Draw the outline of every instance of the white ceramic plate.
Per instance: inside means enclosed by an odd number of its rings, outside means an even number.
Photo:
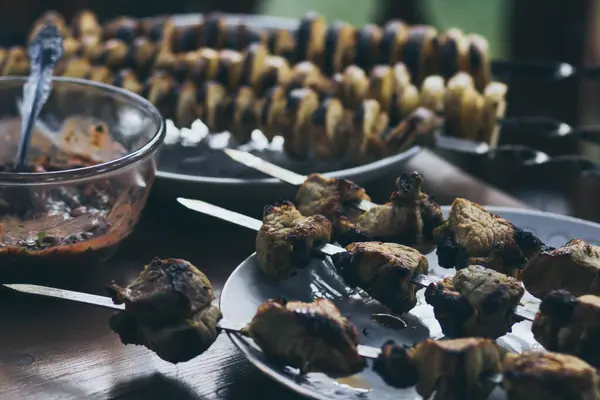
[[[227,320],[249,322],[262,302],[271,298],[284,297],[289,300],[311,301],[320,297],[329,297],[341,310],[362,331],[360,344],[379,347],[390,338],[401,344],[411,345],[428,337],[439,338],[443,336],[430,306],[425,303],[422,289],[419,293],[419,304],[404,319],[407,323],[407,329],[401,330],[386,329],[371,321],[370,317],[373,312],[384,309],[379,303],[351,293],[340,280],[335,278],[329,271],[330,261],[314,261],[311,266],[293,278],[278,284],[269,283],[261,275],[253,254],[234,271],[226,283],[221,293],[220,306]],[[281,369],[269,363],[251,340],[233,334],[229,337],[254,365],[266,374],[295,391],[308,397],[320,400],[343,399],[365,399],[390,400],[421,399],[413,389],[400,390],[389,387],[368,367],[362,372],[350,378],[336,381],[322,374],[310,374],[303,377],[298,375],[298,371],[290,368]],[[542,212],[494,207],[487,207],[490,211],[502,216],[521,228],[532,232],[548,245],[558,247],[573,238],[579,238],[596,245],[600,244],[600,225],[578,219]],[[526,321],[515,325],[511,333],[497,340],[500,344],[516,352],[532,349],[544,350],[534,339],[530,331],[531,323]],[[440,268],[434,251],[427,256],[431,274],[442,276],[452,275],[454,271]],[[536,307],[539,301],[527,293],[523,299],[526,306]],[[497,389],[490,398],[495,399],[506,398],[501,390]],[[447,215],[449,207],[445,207],[443,212]]]

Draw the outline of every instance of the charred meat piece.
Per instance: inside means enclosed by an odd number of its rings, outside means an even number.
[[[408,84],[396,89],[392,100],[392,104],[389,113],[390,121],[393,125],[399,123],[405,119],[419,107],[420,103],[420,95],[419,90],[414,84]]]
[[[306,88],[301,89],[294,89],[288,95],[285,110],[284,141],[284,149],[287,154],[296,159],[304,160],[309,157],[312,121],[313,115],[319,106],[319,102],[317,94],[313,90]]]
[[[242,23],[236,25],[226,26],[226,33],[225,44],[226,48],[232,49],[240,51],[245,49],[250,45],[256,43],[267,43],[267,32],[249,27],[247,24]]]
[[[327,25],[324,17],[315,13],[309,12],[301,19],[296,32],[296,60],[299,61],[304,60],[312,62],[317,65],[322,66],[323,55],[325,44],[325,34],[327,29]]]
[[[511,331],[512,325],[517,322],[514,316],[515,310],[524,294],[524,290],[519,280],[480,266],[470,266],[457,272],[455,276],[445,278],[441,281],[430,285],[425,292],[425,298],[428,304],[432,305],[436,317],[442,328],[442,332],[448,337],[483,337],[496,339]]]
[[[444,106],[445,88],[445,84],[444,80],[441,76],[433,75],[426,78],[421,86],[420,101],[420,106],[424,107],[433,111],[438,112],[443,111]]]
[[[267,56],[264,61],[264,64],[258,78],[255,82],[254,90],[256,91],[257,95],[262,96],[268,90],[278,85],[287,86],[291,75],[291,69],[286,59],[278,56]]]
[[[30,65],[28,56],[26,51],[23,47],[19,46],[12,46],[8,51],[5,58],[1,68],[0,69],[0,76],[19,76],[28,75],[30,70]]]
[[[492,82],[486,86],[483,95],[483,101],[481,121],[481,125],[479,129],[477,140],[485,142],[493,146],[497,145],[499,140],[500,128],[498,124],[498,119],[504,117],[506,108],[506,99],[505,99],[508,89],[506,85],[498,82]]]
[[[201,27],[200,42],[200,46],[206,48],[221,49],[225,42],[225,23],[223,15],[218,12],[214,12],[207,15]]]
[[[546,350],[570,354],[578,357],[597,368],[600,366],[600,350],[598,343],[600,336],[600,297],[593,295],[586,295],[576,298],[566,290],[558,290],[549,293],[543,300],[539,310],[532,325],[532,330],[534,337]]]
[[[195,53],[197,56],[190,55],[186,58],[189,60],[188,69],[189,78],[198,83],[216,79],[219,63],[219,55],[214,49],[204,48]]]
[[[128,44],[121,40],[115,39],[111,39],[104,43],[102,48],[102,52],[98,55],[97,59],[93,60],[96,64],[104,65],[114,70],[117,70],[123,68],[128,68],[133,66],[133,61],[130,56],[130,50]]]
[[[243,64],[243,57],[239,52],[231,50],[221,50],[219,54],[219,62],[216,80],[219,82],[231,92],[239,86]]]
[[[137,279],[124,289],[113,282],[106,287],[115,304],[125,304],[125,310],[111,316],[110,328],[119,335],[124,344],[144,345],[166,361],[173,363],[185,362],[204,352],[217,338],[217,323],[222,317],[220,310],[210,304],[214,299],[213,290],[207,277],[189,262],[179,259],[169,259],[161,260],[157,258],[147,265]]]
[[[312,254],[313,247],[331,240],[331,223],[326,217],[319,215],[304,217],[291,202],[286,201],[273,205],[266,206],[264,210],[263,224],[256,237],[256,248],[257,258],[261,271],[268,277],[272,279],[282,279],[288,277],[295,268],[304,268],[310,261]]]
[[[469,71],[469,61],[468,56],[470,44],[463,32],[457,28],[453,28],[440,35],[439,39],[440,43],[440,74],[446,79],[450,78],[460,71]]]
[[[83,79],[87,79],[90,74],[92,67],[88,60],[82,57],[74,57],[72,58],[63,60],[59,61],[59,62],[55,70],[56,75],[60,76]]]
[[[63,39],[63,47],[64,51],[63,58],[61,59],[66,59],[71,58],[80,54],[81,54],[81,42],[78,40],[71,37],[70,37]]]
[[[197,96],[196,96],[198,107],[199,118],[205,123],[211,133],[216,133],[225,131],[227,127],[223,117],[224,106],[227,95],[227,91],[219,82],[210,81],[200,85]]]
[[[94,41],[98,43],[102,40],[103,29],[99,22],[95,13],[89,10],[82,10],[75,15],[71,24],[71,30],[74,37],[81,40],[83,42],[87,42]]]
[[[141,31],[141,26],[137,20],[132,18],[126,17],[119,17],[105,25],[104,34],[106,39],[118,39],[123,41],[126,43],[132,43],[134,39],[140,35]]]
[[[136,38],[131,47],[131,53],[132,61],[136,68],[136,70],[140,75],[145,76],[148,74],[151,67],[154,63],[155,58],[157,53],[157,49],[156,44],[144,37]]]
[[[388,114],[383,111],[378,101],[371,99],[363,101],[354,114],[352,122],[352,127],[347,143],[349,156],[361,163],[365,163],[373,161],[380,158],[383,153],[383,134],[388,127],[389,123],[389,119]]]
[[[512,277],[519,278],[528,259],[532,257],[545,247],[542,242],[531,233],[518,228],[506,220],[491,213],[479,205],[466,199],[458,198],[453,202],[447,221],[434,231],[439,265],[445,268],[453,268],[462,269],[469,265],[482,265]]]
[[[241,75],[240,82],[242,85],[254,87],[257,85],[260,79],[262,71],[264,67],[266,58],[269,56],[268,51],[265,45],[259,43],[255,43],[248,47],[244,55],[243,65],[241,71]]]
[[[402,51],[408,37],[408,27],[404,22],[397,20],[387,22],[384,28],[380,44],[379,57],[379,63],[384,64],[393,65],[402,59]]]
[[[546,352],[527,351],[521,354],[507,353],[503,361],[504,373],[503,387],[506,391],[509,400],[544,400],[591,399],[596,400],[600,399],[600,381],[596,369],[575,356]]]
[[[485,377],[497,374],[502,372],[502,356],[503,352],[497,343],[490,339],[478,338],[466,338],[450,340],[437,340],[428,339],[410,348],[398,346],[391,340],[383,346],[381,354],[374,364],[373,368],[384,380],[387,384],[399,388],[408,388],[416,385],[416,392],[425,399],[443,400],[456,399],[482,400],[487,398],[495,386],[487,384]]]
[[[142,94],[143,86],[138,79],[136,75],[132,70],[128,69],[123,69],[116,74],[114,78],[113,85],[127,90],[137,94]]]
[[[340,218],[356,211],[353,206],[358,202],[362,200],[370,201],[371,199],[363,188],[350,181],[344,179],[330,178],[315,173],[308,176],[297,192],[296,201],[299,210],[304,216],[322,215],[328,218],[333,224],[335,230],[339,229]]]
[[[387,65],[379,65],[372,68],[369,85],[369,90],[367,94],[367,97],[378,101],[384,111],[389,111],[392,103],[392,99],[395,93],[394,77],[392,68]]]
[[[587,294],[600,295],[600,247],[591,245],[582,240],[574,239],[558,249],[546,249],[530,260],[524,268],[522,279],[527,290],[536,297],[541,298],[553,290],[558,289],[568,290],[575,296],[581,296]]]
[[[407,148],[418,139],[422,136],[429,134],[441,126],[441,120],[433,111],[423,108],[418,108],[389,131],[384,137],[385,146],[384,155],[389,156],[400,152]]]
[[[200,114],[197,96],[199,91],[197,84],[190,80],[186,80],[179,88],[179,93],[177,97],[177,102],[175,116],[175,121],[178,127],[189,127],[194,121],[200,117]]]
[[[174,72],[178,62],[178,57],[172,50],[169,46],[158,46],[156,54],[154,58],[154,66],[153,64],[154,71],[165,71],[170,73]]]
[[[360,372],[365,366],[365,362],[358,353],[357,349],[359,334],[357,328],[343,316],[333,303],[326,299],[319,299],[312,303],[280,300],[270,300],[260,305],[254,318],[246,329],[249,335],[262,350],[268,358],[283,365],[298,368],[302,374],[311,373],[323,373],[333,376],[347,376]]]
[[[112,84],[114,80],[114,76],[111,71],[107,67],[103,66],[96,66],[91,68],[90,72],[87,78],[93,81],[100,82],[107,84]]]
[[[430,252],[434,248],[433,231],[443,223],[443,216],[440,206],[428,195],[422,191],[423,177],[417,172],[406,172],[396,181],[397,189],[392,195],[390,202],[383,205],[376,206],[362,214],[354,224],[349,224],[346,230],[342,232],[340,239],[343,243],[358,241],[383,241],[397,243],[412,247],[424,253]]]
[[[347,66],[351,64],[354,59],[356,34],[355,28],[348,23],[340,21],[336,21],[327,28],[325,35],[323,62],[323,72],[329,76],[343,71]]]
[[[408,312],[417,305],[416,293],[418,287],[410,280],[417,274],[428,274],[429,269],[427,259],[418,251],[412,248],[393,243],[371,242],[355,242],[346,247],[347,252],[334,255],[333,261],[336,268],[347,284],[353,287],[360,287],[372,297],[395,313],[400,314]]]
[[[176,27],[174,48],[175,48],[177,52],[190,52],[195,50],[200,47],[200,37],[202,33],[202,24],[196,25],[180,26]]]
[[[331,82],[326,78],[322,74],[318,67],[313,63],[309,61],[305,61],[296,64],[291,71],[287,87],[288,93],[295,89],[304,88],[309,88],[321,95],[327,95],[330,90]]]
[[[355,41],[356,45],[355,59],[354,63],[359,67],[366,71],[370,71],[372,67],[376,64],[379,59],[380,44],[382,39],[382,30],[378,25],[368,24],[356,31],[356,37]]]

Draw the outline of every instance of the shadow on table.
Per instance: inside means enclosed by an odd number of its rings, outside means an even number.
[[[203,400],[205,397],[200,396],[190,387],[178,380],[164,376],[160,373],[155,373],[149,376],[138,378],[128,381],[120,382],[113,386],[109,393],[108,398],[113,399],[126,398],[129,400],[146,400],[150,398],[155,398],[162,399],[171,398],[181,400]]]

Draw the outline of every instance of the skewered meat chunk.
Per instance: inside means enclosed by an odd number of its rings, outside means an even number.
[[[528,351],[521,354],[507,353],[504,359],[504,379],[503,384],[509,400],[568,400],[585,399],[596,400],[600,399],[600,380],[596,370],[585,362],[574,356],[547,352]]]
[[[133,61],[136,67],[136,70],[140,75],[145,76],[149,73],[150,68],[156,55],[157,51],[156,44],[144,37],[137,37],[133,43],[131,49]]]
[[[384,138],[385,146],[384,155],[389,156],[397,153],[405,149],[421,136],[431,133],[441,125],[441,121],[433,111],[423,108],[418,108],[387,133]]]
[[[328,178],[320,174],[316,173],[308,176],[297,192],[296,201],[299,210],[304,216],[322,215],[328,218],[333,224],[335,230],[339,229],[340,220],[342,216],[347,216],[351,213],[361,212],[354,209],[354,205],[362,200],[370,201],[371,199],[363,188],[350,181],[344,179]]]
[[[366,71],[370,71],[371,69],[379,59],[380,44],[382,39],[382,30],[378,25],[368,24],[356,31],[356,43],[355,64],[359,67]]]
[[[581,296],[587,294],[600,295],[600,247],[591,245],[582,240],[574,239],[557,249],[546,248],[530,260],[525,267],[522,278],[525,287],[534,297],[542,298],[552,290],[561,289],[567,290],[575,296]]]
[[[371,242],[355,242],[346,247],[347,252],[335,254],[333,258],[334,265],[346,283],[352,287],[360,287],[372,297],[395,313],[401,314],[409,311],[417,305],[416,293],[418,287],[410,280],[417,274],[427,274],[429,269],[427,259],[418,251],[412,248],[393,243]]]
[[[102,32],[103,30],[94,12],[87,10],[82,10],[77,13],[74,17],[71,26],[72,33],[74,37],[80,39],[85,40],[85,38],[93,37],[96,40],[100,41],[102,37]]]
[[[420,105],[436,112],[441,112],[444,106],[445,86],[444,80],[441,76],[433,75],[426,78],[423,82],[420,95]]]
[[[289,30],[274,30],[270,35],[267,42],[268,48],[270,53],[278,55],[286,59],[291,61],[295,61],[295,37]]]
[[[326,75],[331,75],[342,72],[345,67],[351,64],[354,59],[356,32],[355,28],[347,22],[336,21],[329,26],[325,35],[323,70]]]
[[[312,303],[306,303],[280,299],[268,301],[260,305],[254,318],[246,329],[249,335],[262,350],[269,359],[299,369],[302,374],[317,372],[323,373],[333,376],[349,376],[361,371],[365,367],[365,362],[358,353],[357,348],[359,336],[357,328],[343,316],[333,303],[326,299],[319,299]]]
[[[369,89],[369,80],[365,74],[364,70],[354,65],[351,65],[346,68],[343,73],[338,93],[345,107],[351,109],[356,109],[366,97]]]
[[[288,277],[295,268],[304,268],[310,261],[313,247],[331,240],[331,222],[323,216],[319,215],[304,217],[291,202],[284,201],[264,208],[263,224],[256,237],[256,250],[258,263],[261,270],[266,276],[272,279],[282,279]]]
[[[470,73],[474,78],[475,86],[479,91],[483,91],[490,82],[491,76],[490,64],[488,54],[488,41],[483,36],[476,34],[470,34],[466,36],[469,43],[468,59],[469,65],[468,69]]]
[[[222,50],[219,54],[219,65],[216,80],[219,82],[230,91],[234,91],[238,87],[241,76],[243,64],[243,57],[239,52],[231,50]]]
[[[114,80],[114,77],[111,71],[107,67],[103,66],[93,66],[87,78],[93,81],[100,82],[107,84],[112,84]]]
[[[30,66],[29,59],[26,51],[23,47],[19,46],[12,46],[8,51],[5,58],[2,66],[0,69],[0,76],[21,76],[29,74]]]
[[[481,266],[470,266],[457,272],[455,276],[445,278],[441,281],[430,285],[425,292],[425,298],[428,304],[432,305],[436,317],[442,328],[442,332],[448,337],[483,337],[496,339],[511,331],[512,325],[517,322],[514,315],[515,310],[524,294],[524,289],[518,280]]]
[[[433,230],[443,223],[443,214],[439,205],[425,193],[421,191],[423,180],[422,175],[415,171],[405,173],[396,181],[397,189],[392,195],[389,203],[374,207],[362,214],[354,224],[350,224],[340,237],[340,241],[346,243],[357,241],[381,241],[398,243],[415,248],[420,251],[426,253],[433,249]]]
[[[387,65],[378,65],[372,69],[370,78],[369,89],[366,97],[377,100],[381,106],[385,111],[389,111],[392,103],[392,99],[395,93],[394,77],[392,68]]]
[[[406,65],[415,84],[420,85],[424,78],[429,75],[436,72],[437,60],[437,55],[439,46],[437,38],[437,31],[434,27],[428,26],[411,26],[408,33],[408,37],[403,48],[402,60]]]
[[[408,38],[408,27],[404,22],[397,20],[387,22],[384,28],[380,44],[379,61],[382,64],[386,64],[393,65],[402,59],[402,51],[406,41]]]
[[[453,27],[440,36],[440,74],[446,79],[450,78],[460,71],[469,71],[469,50],[470,44],[462,31]]]
[[[498,82],[491,82],[485,88],[483,98],[483,105],[481,121],[481,127],[478,136],[478,140],[485,142],[493,146],[497,145],[499,140],[500,128],[498,124],[498,119],[503,117],[505,113],[506,105],[505,97],[508,89],[506,85]]]
[[[497,343],[490,339],[478,338],[464,338],[466,339],[443,340],[438,341],[427,339],[411,348],[398,346],[392,341],[387,342],[382,348],[382,352],[374,364],[373,368],[384,380],[387,384],[399,388],[407,388],[416,385],[416,392],[425,399],[441,400],[456,399],[482,400],[486,399],[494,388],[485,378],[502,372],[502,350]]]
[[[200,86],[197,96],[197,100],[199,117],[206,125],[211,133],[215,133],[222,132],[227,129],[223,117],[223,106],[227,95],[227,91],[220,83],[210,81],[205,83]]]
[[[189,262],[179,259],[169,259],[161,260],[156,258],[149,264],[135,281],[123,289],[112,281],[106,288],[116,304],[125,304],[125,310],[117,313],[110,318],[110,328],[119,335],[124,344],[144,345],[166,361],[173,363],[185,362],[204,352],[217,339],[217,323],[222,317],[220,310],[210,304],[214,299],[213,290],[207,277]]]
[[[312,120],[313,115],[319,104],[317,93],[310,89],[304,88],[302,89],[294,89],[288,95],[285,111],[285,122],[286,120],[284,135],[285,139],[284,146],[286,153],[295,158],[301,160],[308,158],[310,147]]]
[[[363,101],[355,112],[352,121],[353,126],[350,132],[350,136],[347,143],[349,156],[361,162],[369,162],[380,158],[383,151],[383,143],[382,136],[384,131],[388,128],[389,122],[389,117],[381,108],[380,103],[375,100],[369,99]]]
[[[175,116],[175,109],[177,101],[177,84],[173,76],[165,71],[158,71],[153,73],[148,79],[142,90],[142,96],[149,100],[152,104],[156,106],[163,116],[168,119],[173,119]]]
[[[86,79],[89,75],[92,69],[92,65],[90,64],[88,60],[82,57],[74,57],[69,59],[59,61],[57,66],[55,70],[55,74],[59,76],[69,77],[73,78]]]
[[[258,78],[255,83],[254,89],[259,96],[262,96],[269,89],[278,85],[287,86],[291,75],[290,67],[286,59],[278,56],[267,56],[264,61],[264,64]]]
[[[254,87],[256,86],[260,79],[264,64],[266,59],[269,55],[266,46],[260,43],[255,43],[248,47],[244,55],[243,67],[242,68],[240,82],[243,85]]]
[[[538,312],[532,325],[532,332],[536,340],[547,350],[570,354],[578,357],[596,367],[600,367],[600,349],[597,344],[600,337],[600,297],[592,295],[586,295],[576,298],[566,290],[558,290],[549,293],[542,301]]]
[[[223,47],[225,39],[225,22],[222,14],[218,12],[208,14],[201,26],[200,43],[200,47],[219,49]]]
[[[321,16],[315,13],[309,12],[301,20],[296,32],[296,58],[298,61],[305,60],[315,63],[317,65],[322,65],[325,42],[324,40],[327,27],[325,19]]]
[[[400,123],[419,107],[420,103],[420,94],[418,88],[412,84],[408,84],[396,89],[389,114],[391,123],[394,124]]]
[[[128,69],[124,69],[117,73],[114,79],[113,85],[127,90],[137,94],[141,94],[144,87],[139,81],[136,75],[132,70]]]
[[[278,86],[269,90],[266,95],[264,100],[258,105],[258,117],[259,128],[269,141],[273,139],[275,136],[283,134],[284,118],[286,110],[287,98],[284,88]]]
[[[435,231],[435,238],[439,265],[444,268],[453,268],[462,269],[469,265],[482,265],[512,277],[519,278],[528,259],[544,248],[543,243],[531,233],[518,228],[506,220],[489,212],[479,205],[466,199],[458,198],[453,202],[447,221]]]
[[[97,64],[105,65],[113,69],[118,69],[130,67],[132,66],[129,57],[129,46],[123,41],[116,39],[111,39],[104,43],[102,52],[98,55],[98,59],[94,60]]]
[[[132,43],[135,38],[139,36],[140,30],[140,25],[137,20],[127,17],[119,17],[114,20],[108,23],[105,27],[104,31],[106,39],[118,39],[123,41],[126,43]]]

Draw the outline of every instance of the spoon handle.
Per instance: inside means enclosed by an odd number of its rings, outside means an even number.
[[[23,88],[22,129],[16,161],[16,167],[18,171],[23,171],[26,165],[30,139],[36,121],[40,113],[50,94],[52,86],[52,76],[54,67],[58,60],[63,56],[64,50],[62,37],[58,29],[55,25],[51,24],[43,27],[36,36],[30,45],[28,51],[31,62],[31,72],[29,77]]]

